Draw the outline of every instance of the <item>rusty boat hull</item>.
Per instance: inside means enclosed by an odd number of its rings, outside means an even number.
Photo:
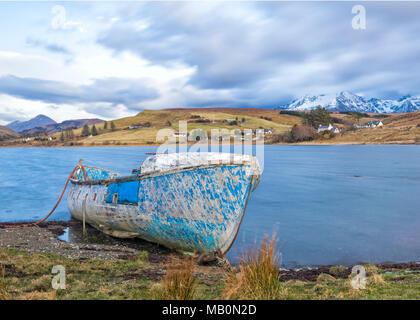
[[[241,161],[233,163],[223,163],[178,167],[162,170],[139,171],[129,176],[121,176],[113,172],[92,167],[84,167],[87,179],[79,168],[72,180],[68,196],[68,207],[73,217],[90,225],[112,236],[121,238],[138,237],[176,250],[192,252],[225,254],[233,244],[240,227],[251,191],[258,185],[260,175],[254,161]]]

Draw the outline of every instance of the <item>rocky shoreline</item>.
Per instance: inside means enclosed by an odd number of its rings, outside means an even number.
[[[65,222],[59,221],[52,221],[36,226],[19,229],[0,229],[0,248],[7,249],[14,249],[26,251],[32,253],[54,253],[68,258],[79,259],[102,259],[106,260],[123,259],[129,259],[138,255],[143,251],[147,251],[155,260],[165,260],[171,251],[161,246],[138,239],[133,240],[127,239],[122,240],[109,237],[94,229],[88,226],[86,235],[83,235],[81,223],[74,220]],[[71,237],[71,241],[64,239],[70,228],[72,233],[66,237]]]

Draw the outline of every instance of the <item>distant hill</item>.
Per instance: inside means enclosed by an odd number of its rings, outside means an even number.
[[[188,122],[188,132],[195,129],[201,129],[210,134],[212,129],[227,129],[229,132],[235,129],[254,129],[263,128],[270,129],[276,132],[281,132],[288,131],[294,124],[298,124],[302,121],[300,117],[280,114],[279,111],[270,109],[252,108],[184,108],[180,109],[150,110],[145,110],[134,116],[113,120],[114,130],[111,130],[111,121],[108,121],[108,128],[104,130],[103,125],[96,126],[100,134],[90,137],[81,137],[82,130],[81,128],[74,131],[75,140],[71,142],[83,145],[149,145],[157,143],[157,136],[166,133],[159,131],[162,129],[170,129],[175,132],[179,131],[179,121],[184,121]],[[237,121],[231,122],[225,120],[233,119]],[[60,138],[57,133],[56,138]]]
[[[284,143],[278,139],[279,134],[290,131],[294,125],[301,125],[303,112],[281,112],[277,110],[261,108],[179,108],[177,109],[153,110],[145,110],[134,116],[108,121],[106,128],[100,119],[89,119],[71,120],[56,124],[43,127],[33,128],[34,132],[42,130],[46,131],[53,138],[32,139],[24,144],[20,139],[6,141],[0,144],[5,145],[46,146],[86,146],[153,145],[166,141],[175,142],[171,133],[180,131],[180,121],[187,122],[189,134],[196,129],[205,130],[209,136],[213,129],[232,131],[250,129],[271,129],[273,134],[267,133],[265,143],[270,144]],[[345,112],[332,114],[334,123],[342,132],[328,139],[324,137],[298,144],[420,144],[420,111],[415,112],[387,114],[360,112],[360,118],[355,119],[354,115]],[[377,128],[356,129],[352,127],[356,120],[363,124],[369,121],[379,120],[383,121],[383,127]],[[82,127],[87,123],[92,131],[92,124],[96,124],[97,135],[88,136],[82,135]],[[60,131],[77,127],[70,138],[65,135],[62,141]],[[8,136],[17,134],[6,128],[0,128],[0,134],[8,130]],[[156,140],[159,135],[164,140]]]
[[[113,120],[115,131],[110,130],[110,125],[106,131],[99,126],[100,133],[92,137],[80,137],[82,129],[74,130],[75,136],[81,138],[73,141],[84,145],[151,145],[157,143],[156,139],[160,129],[170,129],[175,132],[179,131],[179,121],[188,121],[188,133],[195,129],[203,129],[210,135],[212,129],[226,129],[230,131],[237,129],[241,130],[248,129],[254,130],[259,128],[270,129],[276,134],[288,131],[296,124],[302,124],[302,118],[299,113],[295,114],[285,114],[273,109],[251,108],[181,108],[183,109],[144,110],[135,116]],[[306,143],[315,144],[387,144],[391,143],[408,144],[420,143],[420,111],[419,112],[391,114],[367,113],[359,120],[363,123],[376,120],[382,120],[384,124],[382,128],[369,129],[345,130],[331,139],[319,139]],[[336,113],[332,115],[337,127],[344,129],[345,124],[351,125],[355,120],[353,115]],[[268,144],[273,143],[268,134],[267,139]],[[227,122],[226,119],[235,119],[235,122]],[[165,136],[165,131],[161,132]]]
[[[331,111],[353,111],[369,113],[404,113],[420,111],[420,97],[404,96],[397,100],[385,100],[373,98],[367,99],[361,96],[345,91],[344,91],[334,95],[327,95],[323,94],[313,96],[307,95],[295,100],[288,104],[274,109],[301,111],[311,110],[319,106],[323,107]]]
[[[75,120],[67,120],[60,123],[49,124],[44,126],[40,126],[34,127],[30,129],[21,131],[20,133],[24,135],[29,135],[34,134],[37,132],[44,131],[48,134],[52,134],[64,131],[69,128],[74,129],[82,127],[86,124],[91,125],[103,122],[103,120],[99,119],[79,119]]]
[[[16,132],[21,132],[27,130],[29,130],[36,127],[42,127],[51,124],[56,124],[56,121],[44,115],[39,115],[27,121],[15,121],[7,125],[6,126],[10,129]]]
[[[0,141],[3,140],[18,138],[20,135],[7,127],[3,126],[0,126]]]

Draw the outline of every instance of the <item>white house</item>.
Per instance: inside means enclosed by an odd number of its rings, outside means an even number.
[[[372,121],[365,124],[361,124],[361,123],[356,124],[356,128],[360,128],[358,129],[365,128],[371,128],[382,127],[383,125],[383,124],[381,120],[377,121]]]
[[[176,132],[172,134],[172,137],[179,138],[185,138],[187,137],[186,133],[182,133]]]
[[[318,133],[325,131],[330,131],[334,133],[339,133],[340,131],[339,129],[331,124],[327,125],[329,126],[324,126],[320,125],[318,128]]]
[[[368,127],[373,128],[378,127],[382,127],[383,125],[382,121],[380,119],[379,121],[375,121],[369,122],[365,125]]]

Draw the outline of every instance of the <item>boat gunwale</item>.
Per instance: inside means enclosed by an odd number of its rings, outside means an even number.
[[[106,169],[101,168],[93,166],[89,166],[83,165],[84,168],[86,168],[98,170],[103,171],[116,175],[120,177],[124,176],[123,175],[117,172]]]
[[[206,165],[196,166],[192,166],[179,168],[166,171],[158,171],[158,170],[145,173],[141,173],[128,176],[124,176],[120,175],[115,178],[106,179],[90,180],[85,181],[71,178],[70,180],[73,184],[82,185],[105,185],[135,181],[144,179],[178,173],[181,172],[201,169],[218,167],[237,166],[241,166],[248,165],[252,166],[252,164],[247,161],[244,161],[240,163],[222,163]],[[83,167],[90,168],[108,171],[108,170],[87,166]]]

